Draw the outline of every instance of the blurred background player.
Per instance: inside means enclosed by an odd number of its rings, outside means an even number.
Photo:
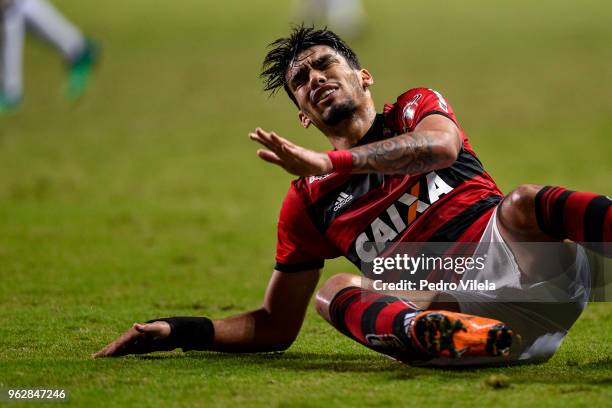
[[[354,39],[362,33],[365,21],[365,14],[361,0],[299,0],[296,5],[296,19],[301,22],[302,21],[309,25],[322,25],[326,24],[333,30],[342,36],[348,39]]]
[[[66,94],[71,100],[76,100],[83,94],[88,82],[92,67],[97,59],[97,48],[94,43],[85,37],[78,28],[64,17],[58,10],[45,0],[0,0],[0,25],[1,29],[0,56],[0,113],[16,109],[21,101],[23,92],[22,68],[23,52],[23,45],[26,28],[32,29],[60,52],[68,67],[68,76],[66,86]]]

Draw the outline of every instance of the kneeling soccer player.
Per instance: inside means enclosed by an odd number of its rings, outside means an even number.
[[[435,90],[419,87],[402,92],[395,103],[385,105],[383,113],[376,113],[370,89],[374,77],[361,66],[354,52],[332,31],[296,26],[289,37],[274,41],[262,67],[266,90],[273,91],[283,88],[298,109],[298,117],[304,129],[314,124],[328,139],[335,150],[325,153],[308,150],[259,127],[249,137],[266,147],[257,152],[259,157],[301,177],[292,182],[282,207],[278,227],[277,262],[260,309],[217,321],[202,317],[175,317],[154,319],[145,324],[135,324],[130,330],[93,356],[98,357],[176,349],[236,352],[260,352],[284,350],[291,345],[300,330],[309,301],[315,291],[325,259],[345,256],[358,267],[372,259],[373,247],[368,242],[379,244],[417,242],[471,243],[495,246],[491,268],[477,279],[495,281],[498,291],[522,294],[543,287],[556,278],[537,266],[551,261],[521,242],[568,242],[589,243],[595,250],[609,256],[612,227],[611,199],[601,195],[569,191],[563,188],[523,185],[504,197],[475,154],[449,103]],[[477,293],[416,292],[408,291],[388,295],[372,290],[370,279],[342,273],[329,279],[316,294],[317,311],[339,331],[370,348],[410,364],[465,365],[543,361],[551,357],[587,303],[589,288],[583,249],[571,251],[562,282],[556,286],[555,302],[490,301],[496,294]]]

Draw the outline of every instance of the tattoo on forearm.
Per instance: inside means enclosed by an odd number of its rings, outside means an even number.
[[[366,171],[370,171],[391,174],[399,174],[422,173],[438,167],[439,159],[433,153],[434,140],[431,136],[423,132],[415,132],[415,133],[400,135],[392,138],[351,149],[353,161],[353,168],[355,172]]]

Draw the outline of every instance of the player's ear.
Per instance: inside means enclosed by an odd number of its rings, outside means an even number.
[[[303,127],[306,129],[310,126],[312,122],[311,121],[305,113],[300,110],[298,114],[298,117]]]
[[[374,80],[370,72],[366,69],[361,69],[360,72],[362,82],[364,89],[366,89],[372,85],[374,84]]]

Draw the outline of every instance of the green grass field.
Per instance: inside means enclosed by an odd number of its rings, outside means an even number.
[[[88,356],[135,322],[162,315],[196,314],[223,317],[259,306],[274,262],[277,213],[291,177],[255,158],[256,147],[245,135],[257,126],[272,129],[297,142],[321,150],[327,143],[317,131],[299,128],[295,109],[283,94],[270,100],[261,90],[258,71],[267,43],[288,32],[289,3],[269,0],[252,2],[110,0],[105,2],[57,0],[63,10],[103,44],[105,57],[84,100],[73,106],[62,97],[63,69],[56,54],[30,37],[25,50],[26,95],[20,112],[0,118],[0,388],[49,387],[68,389],[72,405],[83,406],[387,406],[604,406],[612,401],[612,304],[590,304],[553,359],[543,365],[455,371],[414,368],[390,361],[337,334],[310,309],[298,341],[284,354],[240,355],[174,352],[144,357],[92,360]],[[552,184],[612,194],[612,48],[612,3],[604,1],[563,2],[543,1],[492,2],[471,0],[453,3],[366,1],[369,24],[365,35],[352,44],[377,81],[373,89],[378,109],[408,88],[424,85],[437,89],[448,98],[486,167],[505,192],[524,182]],[[354,269],[347,261],[328,262],[324,276]],[[504,374],[508,387],[497,389],[487,384],[489,377]]]

